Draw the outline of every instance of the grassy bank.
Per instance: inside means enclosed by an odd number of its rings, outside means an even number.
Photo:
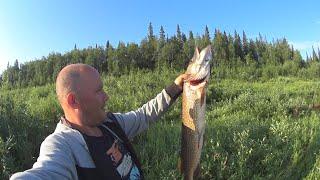
[[[202,154],[201,167],[203,179],[313,179],[320,178],[320,128],[320,112],[308,106],[320,101],[320,83],[316,80],[304,80],[296,78],[279,77],[274,79],[251,82],[230,79],[218,80],[212,78],[207,91],[207,111],[206,116],[207,126],[205,136],[205,146]],[[0,179],[7,179],[11,173],[30,168],[37,158],[40,144],[45,137],[53,131],[62,112],[55,98],[54,84],[41,87],[12,90],[8,91],[0,90]],[[177,168],[180,146],[181,108],[181,99],[179,98],[166,114],[148,131],[143,133],[133,140],[135,146],[142,163],[147,179],[177,179],[181,178]],[[111,98],[107,105],[109,110],[113,112],[125,112],[137,108],[161,91],[165,86],[170,84],[179,73],[173,71],[166,70],[157,72],[138,72],[118,77],[110,76],[104,78],[105,89]]]

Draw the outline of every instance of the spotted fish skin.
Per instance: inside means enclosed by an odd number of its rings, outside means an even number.
[[[211,47],[212,46],[208,46],[199,53],[198,49],[196,47],[195,53],[189,64],[186,73],[190,75],[184,82],[182,98],[182,119],[181,142],[181,169],[185,180],[189,180],[196,179],[200,174],[200,162],[201,154],[203,146],[203,138],[205,131],[205,120],[206,98],[206,86],[207,86],[210,74],[210,65],[209,63],[212,58]]]

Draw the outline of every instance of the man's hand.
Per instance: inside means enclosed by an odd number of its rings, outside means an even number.
[[[184,80],[188,78],[190,75],[191,74],[181,74],[175,79],[174,83],[180,87],[182,89],[183,88]]]

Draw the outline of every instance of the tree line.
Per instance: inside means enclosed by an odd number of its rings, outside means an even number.
[[[309,68],[312,76],[320,77],[320,50],[313,50],[312,54],[307,56],[306,60],[303,59],[299,51],[290,46],[285,38],[275,40],[268,42],[261,34],[255,39],[249,39],[244,31],[240,34],[236,31],[232,34],[220,31],[219,29],[214,29],[214,37],[211,37],[208,27],[206,26],[202,35],[194,35],[191,30],[187,35],[182,32],[179,25],[177,25],[176,33],[169,38],[161,25],[158,37],[154,34],[151,22],[148,27],[148,31],[147,35],[139,44],[119,42],[117,47],[113,47],[108,40],[104,46],[98,46],[79,49],[76,44],[73,50],[64,54],[58,53],[51,53],[47,56],[33,61],[19,64],[17,59],[13,65],[8,64],[6,69],[0,77],[0,86],[4,88],[11,88],[43,85],[54,82],[58,73],[65,65],[73,63],[83,63],[88,64],[96,68],[100,73],[107,74],[120,75],[139,70],[158,70],[169,67],[179,70],[185,69],[194,52],[195,47],[203,48],[211,43],[214,54],[213,67],[220,70],[218,75],[222,76],[228,74],[239,71],[236,70],[250,71],[251,77],[258,77],[264,75],[262,69],[267,69],[266,74],[288,75],[307,74]]]

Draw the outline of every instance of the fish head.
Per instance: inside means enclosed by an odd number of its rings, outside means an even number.
[[[196,86],[202,84],[206,84],[207,80],[208,81],[210,74],[210,62],[212,59],[211,47],[210,45],[205,48],[199,53],[198,47],[197,49],[196,47],[195,51],[194,55],[189,64],[185,73],[191,75],[184,81],[186,82],[193,86]]]

